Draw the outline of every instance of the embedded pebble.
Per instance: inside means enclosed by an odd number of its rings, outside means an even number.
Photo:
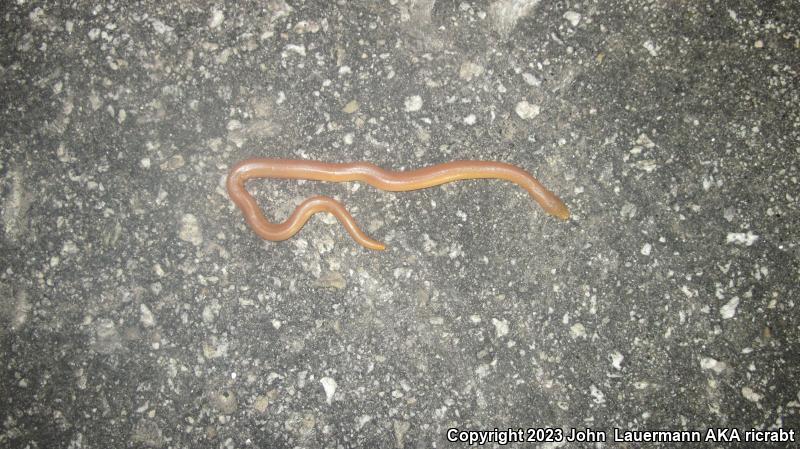
[[[573,11],[568,11],[562,16],[574,27],[578,25],[581,19],[581,14],[577,12]]]
[[[326,401],[329,406],[332,402],[333,398],[337,388],[337,382],[332,378],[328,377],[324,377],[320,379],[320,383],[322,384],[324,391],[326,395]]]
[[[493,317],[492,322],[495,328],[495,334],[497,338],[505,337],[509,332],[509,326],[507,320],[503,319],[504,320],[499,320]]]
[[[720,312],[723,319],[729,319],[734,317],[738,306],[740,301],[738,297],[734,297],[729,300],[726,304],[721,307]]]
[[[21,290],[15,294],[4,284],[0,283],[0,326],[6,325],[8,330],[15,332],[20,331],[25,325],[29,318],[32,307],[26,290]],[[0,337],[4,332],[0,329]]]
[[[238,401],[234,391],[225,390],[223,391],[215,392],[210,395],[209,400],[210,403],[217,411],[223,415],[231,415],[235,413],[238,408]]]
[[[496,0],[491,3],[488,11],[491,22],[495,30],[502,36],[508,36],[514,29],[521,18],[529,15],[541,0]]]
[[[759,238],[759,236],[754,234],[750,231],[746,233],[728,233],[726,237],[726,243],[730,243],[739,245],[750,246],[754,244]]]
[[[134,425],[131,431],[130,439],[134,443],[141,443],[142,446],[157,448],[164,446],[165,440],[162,429],[160,427],[157,423],[149,419],[142,419]]]
[[[467,81],[470,81],[474,78],[478,77],[484,73],[484,67],[478,64],[471,62],[465,62],[460,66],[459,73],[459,77]]]
[[[752,402],[758,402],[762,399],[762,395],[757,393],[751,388],[747,386],[743,387],[742,386],[741,392],[743,397]]]
[[[722,362],[710,357],[701,357],[700,360],[700,365],[702,369],[712,370],[718,374],[724,371],[727,367],[726,363]]]
[[[152,312],[146,304],[140,304],[140,321],[144,327],[153,327],[155,324],[155,320],[154,316]]]
[[[536,87],[540,86],[542,83],[540,79],[534,75],[530,73],[524,72],[522,76],[526,84]]]
[[[293,27],[293,31],[298,34],[309,33],[316,33],[322,28],[320,24],[316,21],[310,21],[304,20],[299,22]]]
[[[289,44],[285,46],[285,50],[284,54],[288,52],[292,52],[298,55],[303,57],[306,56],[306,47],[303,45],[291,44]]]
[[[658,51],[660,50],[660,46],[655,45],[652,41],[648,40],[643,43],[642,46],[648,51],[650,55],[654,57],[658,56]]]
[[[341,273],[334,271],[326,271],[320,275],[320,277],[312,284],[316,287],[341,290],[346,287],[347,283],[344,277]]]
[[[620,352],[616,351],[613,351],[609,356],[611,360],[612,364],[612,367],[618,370],[622,369],[621,368],[621,364],[624,359],[624,357]]]
[[[234,131],[242,128],[242,123],[238,120],[233,119],[227,122],[226,129],[230,131]]]
[[[160,166],[161,170],[166,171],[173,171],[177,170],[181,168],[185,165],[185,161],[182,155],[178,154],[171,157],[164,162]]]
[[[620,209],[620,214],[621,216],[629,219],[634,217],[636,215],[637,211],[637,207],[633,204],[629,203],[625,203]]]
[[[405,437],[407,433],[411,427],[411,423],[407,421],[399,420],[393,420],[393,427],[395,439],[395,448],[401,448],[405,447]]]
[[[526,120],[531,119],[539,115],[540,109],[538,105],[533,105],[525,101],[519,101],[515,107],[515,111],[517,115],[521,118]]]
[[[406,98],[404,102],[404,108],[406,112],[415,112],[421,110],[423,105],[423,101],[421,97],[417,95],[415,95]]]
[[[585,328],[583,324],[579,323],[574,323],[570,328],[570,333],[571,337],[575,339],[580,338],[586,338],[587,336]]]
[[[254,402],[253,404],[253,408],[260,413],[265,413],[269,405],[269,398],[265,395],[263,396],[258,396]]]
[[[349,102],[343,107],[342,112],[349,114],[351,114],[359,110],[360,106],[358,101],[354,100],[353,100]]]
[[[209,18],[208,26],[213,29],[219,27],[223,22],[225,17],[223,12],[215,9],[212,12],[210,20]]]
[[[203,241],[202,233],[197,218],[192,214],[186,213],[181,218],[181,226],[179,234],[179,238],[184,241],[191,243],[196,246],[199,246]]]
[[[4,192],[5,198],[2,198],[2,209],[0,209],[0,215],[2,218],[5,237],[12,241],[14,241],[21,237],[27,228],[27,220],[25,219],[30,205],[29,196],[26,186],[26,181],[21,170],[17,169],[10,169],[9,171],[1,181],[0,185],[5,184],[7,190]]]
[[[605,402],[605,396],[604,394],[599,388],[592,384],[591,386],[590,384],[590,393],[593,398],[594,398],[594,402],[597,404],[604,404]]]
[[[219,338],[215,336],[211,336],[210,339],[202,344],[202,349],[204,357],[211,359],[226,357],[228,353],[229,347],[227,340],[223,338]]]

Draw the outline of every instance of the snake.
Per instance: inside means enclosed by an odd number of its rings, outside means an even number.
[[[245,188],[245,183],[252,179],[266,178],[279,179],[299,179],[336,182],[364,182],[378,189],[395,192],[423,189],[461,180],[480,179],[496,179],[509,181],[521,187],[550,215],[562,220],[569,220],[570,211],[561,199],[542,185],[534,176],[514,165],[497,161],[463,160],[447,162],[407,171],[390,171],[368,162],[336,163],[311,160],[255,158],[241,161],[231,167],[226,182],[226,186],[229,197],[242,212],[246,223],[260,238],[271,241],[284,241],[295,235],[315,213],[324,212],[334,215],[354,240],[367,249],[376,250],[387,249],[384,244],[370,237],[360,228],[341,202],[326,196],[313,196],[300,203],[283,223],[271,223],[265,216],[254,198]]]

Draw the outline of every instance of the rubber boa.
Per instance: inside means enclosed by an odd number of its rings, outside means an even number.
[[[254,158],[239,162],[230,169],[226,184],[229,197],[243,213],[246,222],[257,235],[266,240],[279,241],[288,239],[297,233],[313,214],[326,211],[336,217],[355,241],[368,249],[385,250],[385,245],[367,236],[340,202],[325,196],[315,196],[303,201],[283,223],[271,223],[264,215],[254,199],[245,188],[247,180],[259,178],[301,179],[338,182],[361,181],[385,191],[407,191],[427,188],[459,180],[474,179],[498,179],[513,182],[527,191],[533,199],[549,214],[562,220],[567,220],[570,215],[569,210],[560,198],[546,188],[535,178],[527,172],[513,165],[501,162],[468,160],[454,161],[408,171],[388,171],[368,162],[342,163],[329,163],[320,161]]]

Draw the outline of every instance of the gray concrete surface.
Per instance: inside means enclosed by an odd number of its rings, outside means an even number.
[[[446,440],[446,431],[539,427],[647,430],[798,428],[800,407],[799,281],[800,11],[795,1],[762,2],[539,1],[321,1],[35,2],[15,0],[0,5],[0,188],[3,226],[0,241],[0,446],[12,448],[235,448],[466,447]],[[279,244],[258,240],[222,188],[228,166],[248,156],[372,162],[387,168],[408,169],[456,159],[500,160],[524,167],[566,200],[574,215],[567,224],[548,217],[519,188],[499,181],[467,181],[417,192],[385,193],[365,185],[283,181],[252,182],[250,188],[270,217],[283,219],[306,196],[325,193],[340,198],[369,233],[391,247],[384,253],[363,250],[329,217],[315,217],[295,238]],[[559,441],[530,447],[595,447]],[[607,441],[603,447],[641,447]]]

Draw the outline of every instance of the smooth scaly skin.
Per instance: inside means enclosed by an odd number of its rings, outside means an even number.
[[[311,216],[318,212],[329,212],[337,218],[356,242],[369,249],[380,250],[386,249],[383,244],[367,236],[359,227],[341,203],[329,197],[315,195],[299,205],[287,220],[279,224],[269,222],[253,198],[245,189],[246,181],[255,178],[303,179],[334,182],[357,181],[365,182],[379,189],[390,191],[408,191],[431,187],[458,180],[471,179],[499,179],[513,182],[525,189],[535,201],[539,203],[547,213],[565,221],[571,216],[564,203],[531,175],[518,167],[500,162],[463,160],[444,163],[416,170],[404,171],[387,171],[373,164],[364,162],[350,163],[330,163],[306,160],[250,159],[238,163],[231,169],[227,181],[227,188],[230,198],[242,211],[248,225],[263,239],[277,241],[288,239],[298,232]]]

